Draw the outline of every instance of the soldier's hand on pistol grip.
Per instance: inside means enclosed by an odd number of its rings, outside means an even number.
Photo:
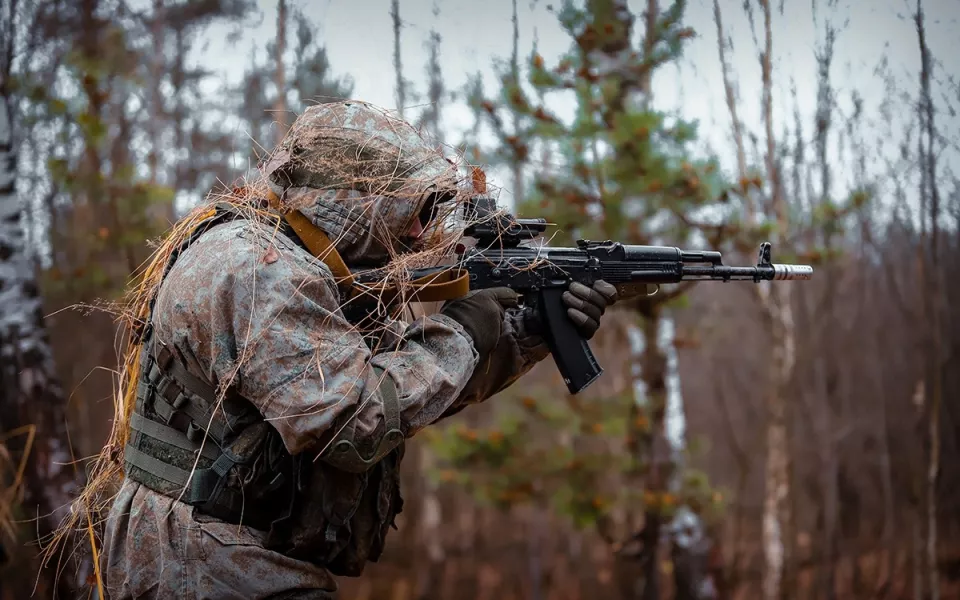
[[[482,358],[490,354],[496,346],[502,334],[505,308],[518,306],[518,294],[509,288],[500,287],[474,291],[459,299],[447,302],[440,313],[460,323],[473,340],[475,349]]]
[[[562,300],[566,308],[567,315],[573,322],[582,337],[588,340],[594,336],[599,328],[600,320],[607,307],[612,305],[619,299],[615,286],[599,279],[590,287],[578,282],[572,282],[567,291],[562,294]]]

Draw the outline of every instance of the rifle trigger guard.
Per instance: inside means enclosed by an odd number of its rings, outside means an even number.
[[[646,295],[647,297],[651,297],[656,295],[660,290],[660,284],[652,284],[655,288],[653,292]]]

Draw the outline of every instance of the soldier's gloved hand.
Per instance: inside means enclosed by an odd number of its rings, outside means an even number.
[[[475,348],[482,358],[487,355],[495,348],[502,333],[503,321],[506,308],[518,306],[518,294],[507,287],[480,290],[470,293],[459,299],[447,302],[441,309],[440,313],[460,323],[473,340]]]
[[[588,340],[592,338],[598,330],[601,318],[607,307],[613,305],[618,299],[617,289],[613,285],[598,279],[591,288],[578,282],[572,282],[567,290],[561,295],[568,317],[572,320],[581,336]]]

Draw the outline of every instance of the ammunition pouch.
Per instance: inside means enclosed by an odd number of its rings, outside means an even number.
[[[143,354],[136,406],[130,420],[130,438],[124,453],[126,476],[197,508],[203,513],[228,522],[245,524],[260,530],[269,530],[276,516],[268,513],[276,510],[279,501],[288,506],[294,482],[295,460],[287,454],[277,431],[264,421],[250,403],[236,396],[225,396],[220,402],[213,387],[188,372],[165,346],[154,357],[147,350],[147,343]]]

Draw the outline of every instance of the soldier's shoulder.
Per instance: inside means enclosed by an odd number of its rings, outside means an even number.
[[[242,218],[227,221],[216,225],[200,236],[195,245],[211,248],[223,247],[235,251],[251,250],[257,248],[267,248],[271,246],[287,251],[302,251],[302,249],[275,224],[249,219]]]
[[[280,227],[274,222],[257,221],[248,219],[236,219],[215,226],[201,236],[195,243],[198,247],[198,253],[213,253],[221,257],[228,264],[253,260],[263,263],[263,255],[265,251],[278,253],[286,262],[291,260],[302,266],[319,267],[326,268],[324,264],[317,260]],[[271,264],[270,256],[266,259],[266,264]]]

